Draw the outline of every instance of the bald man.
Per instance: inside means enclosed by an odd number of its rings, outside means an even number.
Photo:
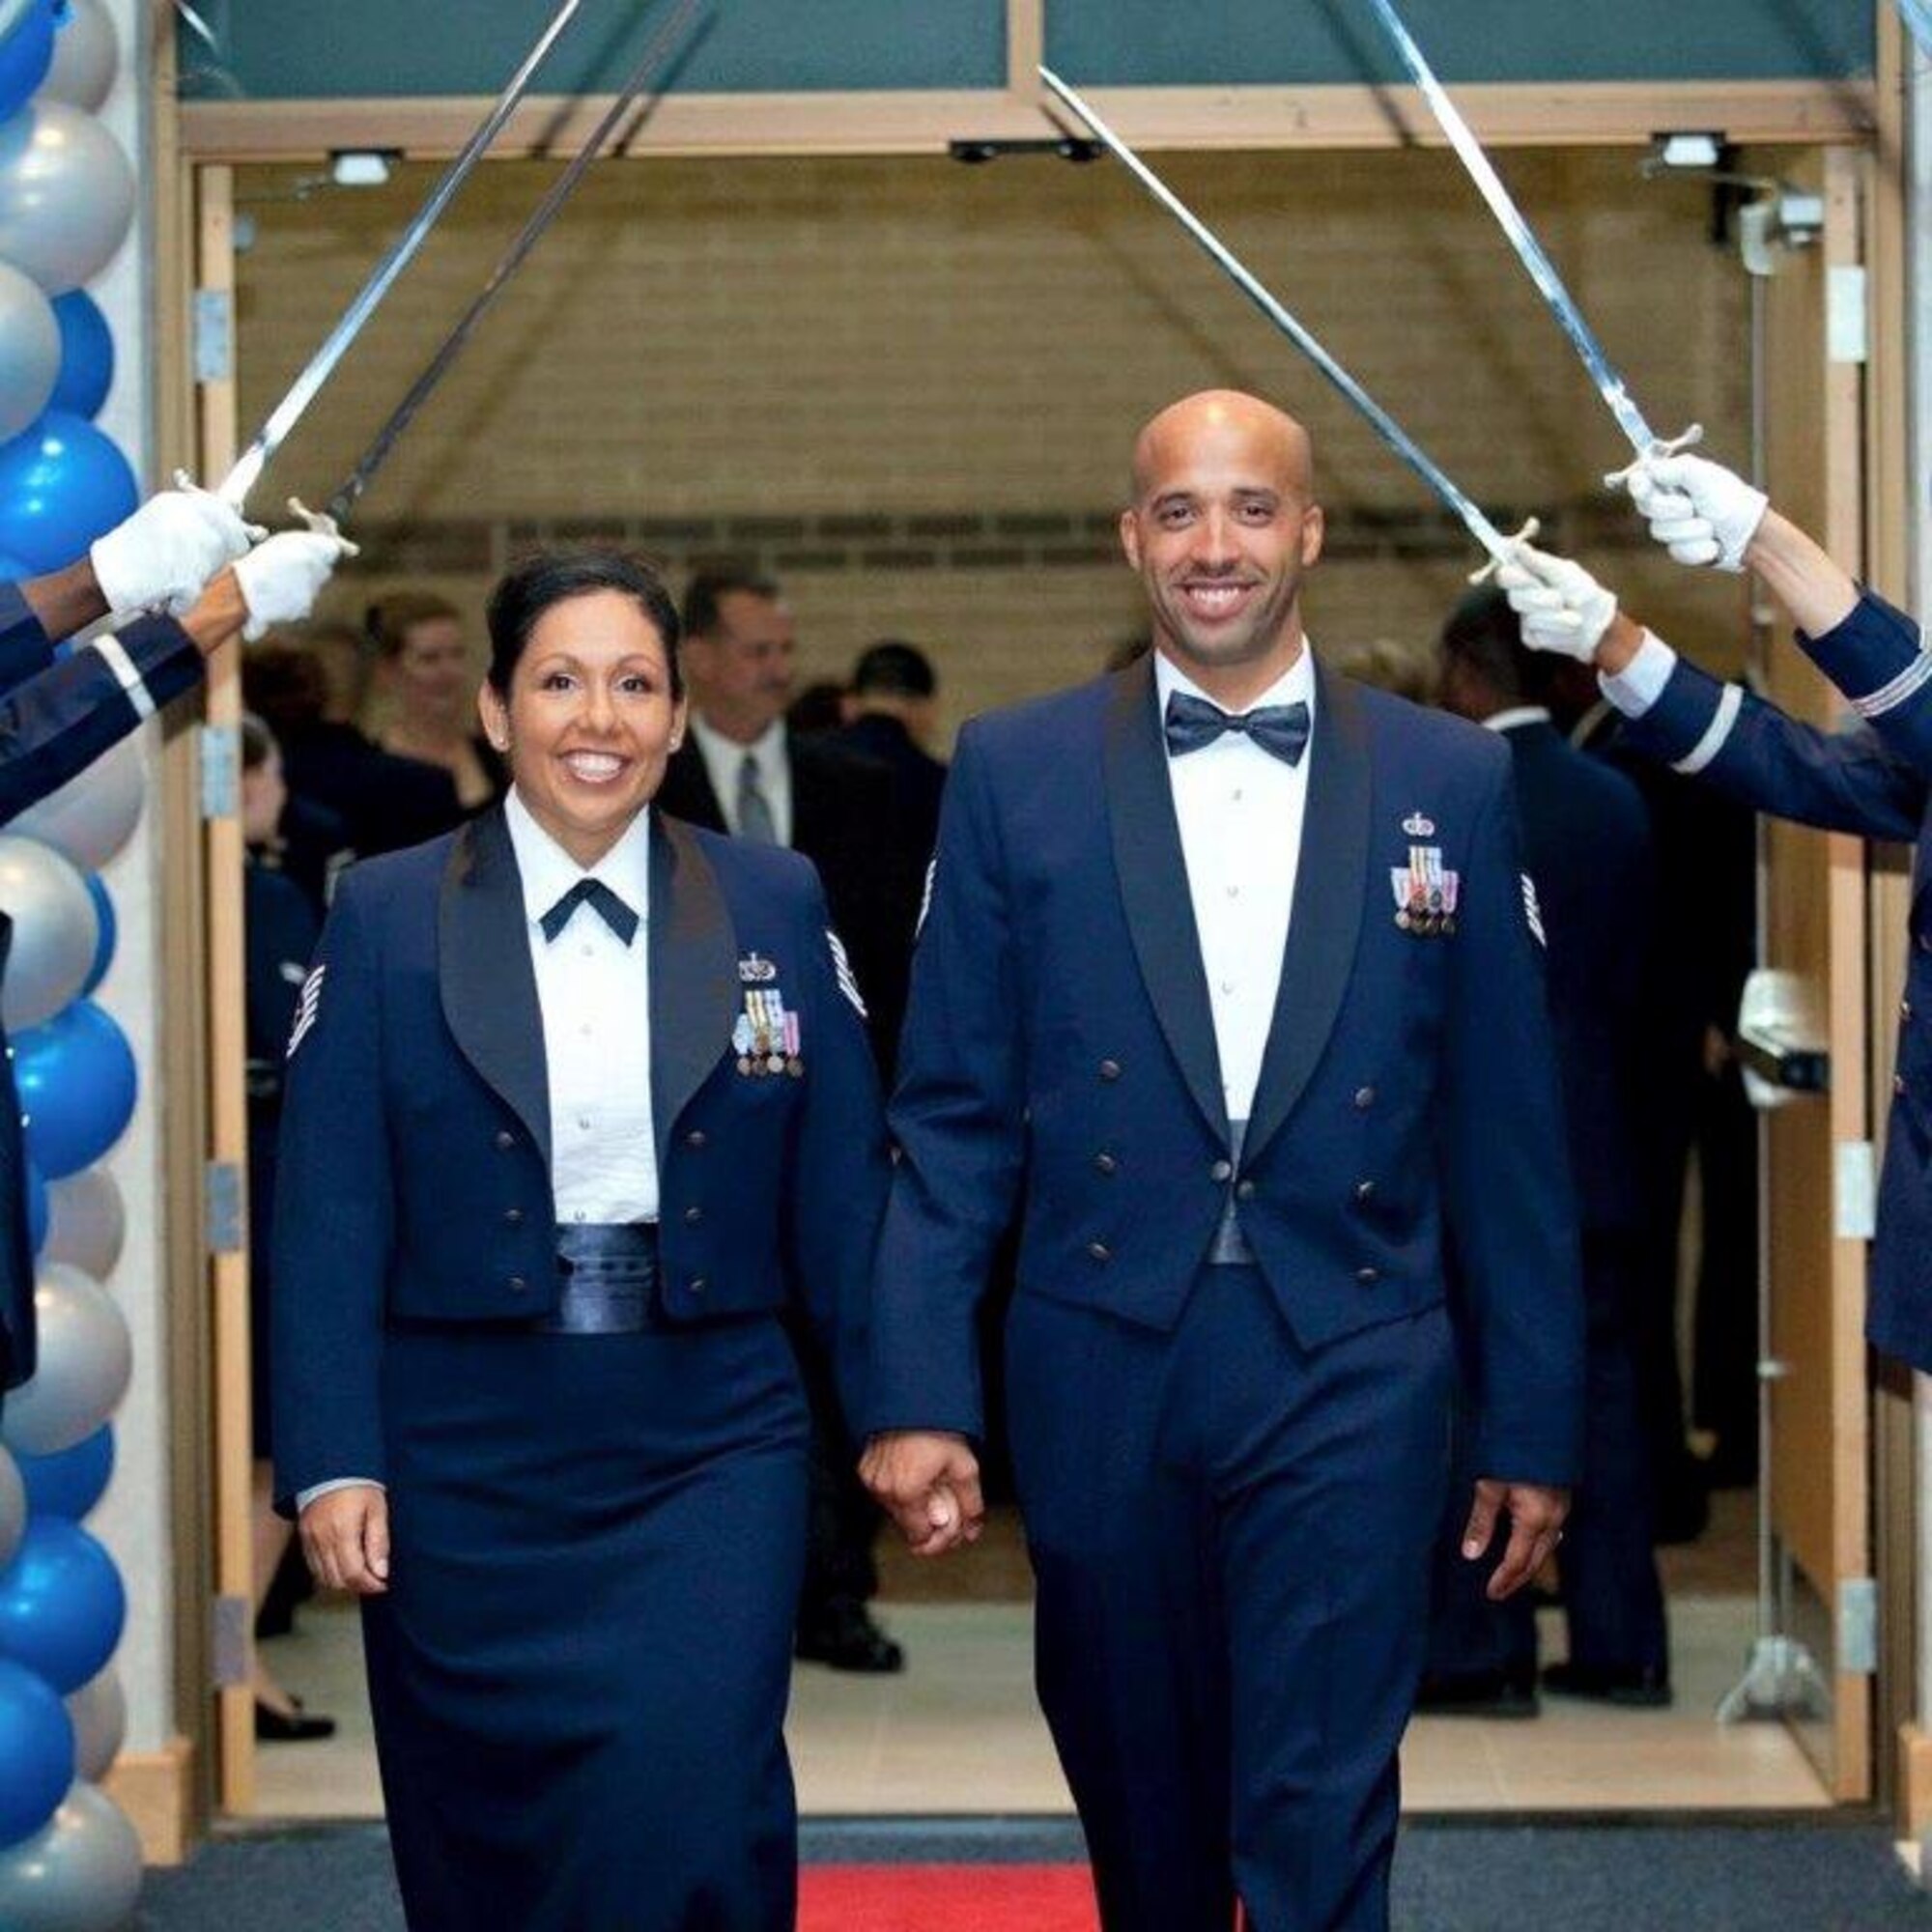
[[[1479,1481],[1463,1547],[1499,1598],[1524,1584],[1556,1542],[1579,1451],[1582,1315],[1574,1216],[1546,1011],[1539,907],[1521,865],[1508,750],[1494,735],[1325,672],[1307,645],[1301,605],[1323,534],[1306,432],[1253,396],[1210,391],[1166,409],[1140,436],[1121,539],[1147,595],[1155,650],[1109,678],[969,724],[949,783],[892,1109],[899,1162],[879,1261],[866,1476],[918,1550],[935,1554],[978,1534],[981,1399],[974,1318],[998,1236],[1024,1200],[1019,1283],[1008,1333],[1009,1428],[1037,1590],[1037,1685],[1087,1833],[1106,1932],[1229,1932],[1237,1899],[1257,1932],[1385,1927],[1400,1742],[1423,1661],[1432,1532],[1445,1498],[1451,1358],[1460,1346],[1480,1395]]]

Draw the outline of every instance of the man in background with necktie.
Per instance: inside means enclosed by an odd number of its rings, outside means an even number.
[[[894,835],[899,817],[888,769],[790,731],[784,716],[793,692],[795,623],[775,583],[749,571],[714,568],[695,575],[685,593],[681,660],[690,695],[690,726],[684,746],[670,758],[657,803],[669,814],[747,839],[788,846],[812,861],[823,882],[834,922],[867,1005],[868,1030],[882,1069],[889,1069],[903,1006],[923,854],[917,862]],[[867,1606],[878,1586],[872,1548],[878,1525],[877,1508],[854,1476],[850,1432],[840,1416],[830,1378],[800,1335],[815,1417],[811,1523],[798,1634],[799,1656],[842,1669],[887,1673],[903,1667],[903,1651],[874,1622]]]
[[[1303,636],[1302,595],[1324,531],[1305,430],[1256,397],[1213,390],[1162,411],[1140,435],[1122,538],[1150,604],[1155,650],[1111,677],[968,724],[949,776],[929,909],[919,941],[891,1126],[899,1150],[875,1290],[866,1474],[916,1549],[933,1554],[977,1533],[982,1404],[974,1318],[996,1240],[1023,1200],[1018,1289],[1008,1326],[1009,1412],[1021,1505],[1037,1581],[1037,1684],[1086,1831],[1106,1932],[1207,1932],[1246,1917],[1271,1932],[1382,1929],[1398,1809],[1397,1749],[1423,1662],[1432,1538],[1445,1496],[1454,1345],[1473,1366],[1478,1435],[1463,1544],[1500,1599],[1527,1582],[1557,1541],[1579,1454],[1583,1331],[1576,1224],[1545,997],[1540,909],[1521,862],[1508,750],[1494,735],[1325,672]]]

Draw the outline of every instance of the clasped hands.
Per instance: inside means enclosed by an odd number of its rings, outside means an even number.
[[[893,1519],[915,1555],[933,1557],[979,1539],[983,1527],[984,1508],[978,1460],[966,1438],[958,1434],[927,1431],[896,1431],[874,1435],[861,1460],[859,1473],[867,1490]]]

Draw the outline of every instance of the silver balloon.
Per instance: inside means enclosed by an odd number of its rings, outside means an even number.
[[[128,1716],[126,1694],[116,1668],[110,1663],[86,1685],[64,1699],[75,1733],[77,1777],[88,1783],[97,1783],[106,1775],[125,1740]]]
[[[14,1450],[44,1457],[71,1448],[107,1421],[126,1393],[132,1368],[131,1339],[121,1310],[97,1281],[69,1264],[43,1264],[37,1276],[35,1302],[39,1332],[39,1353],[35,1377],[8,1396],[0,1414],[0,1438]]]
[[[111,1932],[132,1917],[142,1884],[142,1846],[133,1827],[111,1800],[91,1784],[78,1781],[43,1831],[0,1855],[0,1924],[10,1932]]]
[[[118,1184],[107,1171],[97,1166],[47,1183],[48,1228],[41,1252],[43,1263],[66,1263],[99,1280],[111,1274],[123,1251],[126,1230],[125,1207]]]
[[[4,1570],[13,1560],[24,1530],[27,1513],[27,1500],[23,1479],[13,1458],[4,1445],[0,1445],[0,1570]]]
[[[126,844],[139,820],[145,799],[147,775],[145,754],[137,737],[126,737],[76,777],[9,823],[8,830],[29,836],[56,848],[85,869],[99,869]]]
[[[134,207],[134,176],[127,157],[110,133],[90,113],[62,101],[38,99],[0,125],[0,257],[24,271],[51,298],[83,286],[113,259],[128,232]]]
[[[0,833],[0,906],[14,921],[13,944],[0,988],[0,1019],[10,1031],[35,1026],[56,1014],[81,992],[100,939],[99,915],[82,873],[68,858],[36,838]]]
[[[0,265],[0,441],[20,435],[42,414],[53,393],[62,361],[61,330],[50,300],[33,281],[18,270]]]
[[[113,22],[101,0],[69,0],[67,20],[57,30],[53,64],[36,98],[68,103],[91,113],[99,110],[111,91],[119,65],[119,50]]]

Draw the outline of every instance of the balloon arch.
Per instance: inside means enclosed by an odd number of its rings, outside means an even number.
[[[111,967],[116,930],[113,903],[97,871],[130,837],[143,807],[144,757],[129,740],[73,784],[0,830],[0,906],[14,919],[14,947],[0,993],[25,1127],[40,1343],[38,1374],[0,1407],[0,1925],[16,1932],[107,1932],[132,1914],[140,1885],[140,1841],[99,1784],[122,1746],[127,1707],[112,1660],[126,1620],[126,1593],[113,1560],[83,1525],[114,1471],[113,1415],[132,1373],[128,1325],[107,1286],[125,1236],[121,1196],[98,1163],[126,1130],[138,1093],[135,1060],[116,1022],[90,998]],[[0,576],[14,579],[67,565],[136,506],[139,487],[128,459],[94,421],[114,384],[113,335],[86,288],[121,249],[133,214],[136,184],[126,155],[96,116],[116,80],[120,49],[103,0],[0,0]]]

